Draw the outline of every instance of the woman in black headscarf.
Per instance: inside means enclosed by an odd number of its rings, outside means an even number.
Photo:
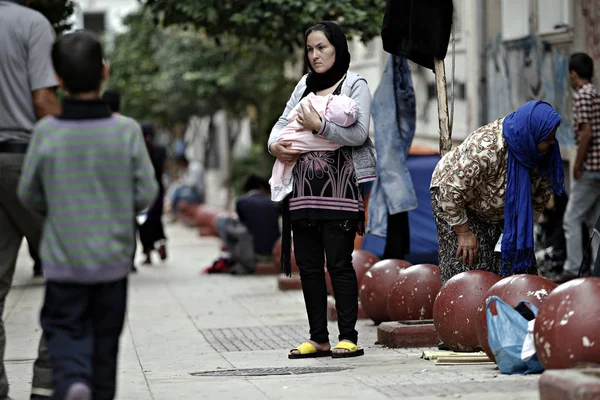
[[[356,275],[352,265],[352,255],[356,233],[362,234],[364,229],[364,208],[361,183],[375,179],[375,157],[373,145],[368,136],[371,105],[371,95],[365,79],[349,71],[350,57],[346,36],[337,24],[326,21],[317,23],[306,32],[305,56],[310,72],[299,81],[282,115],[272,130],[268,143],[269,151],[281,161],[295,163],[293,174],[293,191],[283,202],[282,268],[286,274],[290,275],[290,236],[293,229],[294,253],[300,274],[310,328],[310,340],[290,351],[289,358],[328,357],[351,357],[363,354],[363,350],[357,347],[358,334],[355,328],[358,309],[358,288]],[[327,121],[310,106],[304,106],[296,119],[304,128],[342,146],[337,151],[319,151],[304,153],[289,149],[290,143],[278,140],[279,132],[288,124],[287,115],[309,93],[324,96],[331,94],[349,96],[357,103],[359,110],[357,122],[347,128]],[[332,283],[338,316],[339,343],[332,352],[329,342],[327,326],[327,294],[324,271],[325,259]]]
[[[162,180],[166,158],[166,150],[162,147],[154,146],[154,134],[155,132],[153,124],[148,122],[142,122],[141,126],[145,141],[155,172],[155,178],[159,186],[159,192],[155,201],[147,212],[147,218],[145,222],[139,226],[139,235],[145,257],[144,265],[152,265],[151,256],[152,251],[157,250],[162,261],[167,258],[167,255],[165,242],[166,240],[162,219],[164,206],[164,196],[165,192]],[[155,248],[158,242],[158,249]]]

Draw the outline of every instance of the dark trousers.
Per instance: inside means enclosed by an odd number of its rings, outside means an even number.
[[[387,223],[387,232],[386,243],[383,256],[383,259],[404,259],[406,255],[410,253],[410,236],[408,212],[403,212],[392,215],[388,214]]]
[[[49,352],[52,366],[52,381],[54,388],[53,400],[63,400],[70,385],[77,382],[82,382],[90,387],[94,400],[111,400],[115,397],[116,387],[117,360],[120,334],[123,328],[127,298],[127,278],[118,281],[96,284],[86,284],[47,282],[44,303],[41,314],[41,323]]]
[[[327,292],[324,268],[327,259],[327,269],[331,279],[338,314],[339,340],[349,340],[357,344],[358,334],[355,328],[358,311],[358,286],[356,274],[352,264],[352,255],[357,225],[357,221],[343,221],[337,220],[315,221],[299,220],[292,223],[295,259],[300,271],[303,292],[310,328],[310,339],[318,343],[329,342],[327,324]]]

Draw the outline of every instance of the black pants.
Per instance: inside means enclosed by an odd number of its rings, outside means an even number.
[[[392,215],[388,214],[387,221],[387,232],[386,243],[383,256],[383,259],[404,259],[406,255],[410,253],[410,236],[408,212],[403,212]]]
[[[113,400],[116,392],[116,380],[119,339],[123,327],[127,298],[127,278],[117,281],[91,285],[70,283],[47,282],[44,303],[41,314],[41,323],[47,343],[52,366],[52,381],[54,388],[53,400],[63,400],[70,385],[76,382],[82,382],[90,387],[94,400]]]
[[[357,221],[353,220],[345,221],[336,220],[316,221],[301,220],[292,222],[295,259],[299,269],[310,328],[310,339],[318,343],[324,343],[329,341],[327,325],[327,292],[324,268],[326,259],[336,302],[336,308],[338,316],[339,340],[349,340],[357,344],[358,334],[355,328],[358,311],[358,285],[355,271],[352,265],[352,256],[357,225]]]

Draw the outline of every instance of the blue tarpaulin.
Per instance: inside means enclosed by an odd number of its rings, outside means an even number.
[[[410,235],[410,254],[405,258],[413,263],[432,263],[437,264],[437,233],[430,202],[430,193],[429,188],[433,171],[439,160],[439,155],[409,155],[407,159],[407,166],[411,175],[418,201],[418,208],[408,212],[409,217]],[[373,235],[367,234],[364,239],[363,244],[363,249],[371,252],[381,258],[383,254],[385,246],[385,238],[378,237]]]

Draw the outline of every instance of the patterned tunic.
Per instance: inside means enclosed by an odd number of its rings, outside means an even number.
[[[334,151],[315,151],[302,154],[297,161],[293,171],[294,185],[292,195],[289,201],[290,216],[291,220],[307,219],[312,220],[338,220],[359,219],[358,233],[362,233],[364,229],[364,204],[362,194],[362,186],[357,183],[351,147],[342,147]],[[333,93],[338,96],[341,92],[342,81]]]
[[[305,153],[299,158],[293,171],[294,183],[293,193],[290,202],[290,215],[292,220],[303,219],[359,219],[364,216],[364,205],[360,187],[356,182],[355,171],[350,147],[343,147],[335,151],[320,151]]]
[[[504,206],[506,195],[506,178],[508,150],[502,131],[503,118],[475,130],[461,145],[444,156],[437,165],[432,176],[431,188],[437,188],[435,194],[438,207],[439,217],[451,226],[463,224],[468,221],[467,212],[477,214],[482,218],[494,223],[502,221],[504,217]],[[538,219],[551,196],[552,190],[548,181],[544,179],[533,169],[530,173],[533,201],[534,221]]]

